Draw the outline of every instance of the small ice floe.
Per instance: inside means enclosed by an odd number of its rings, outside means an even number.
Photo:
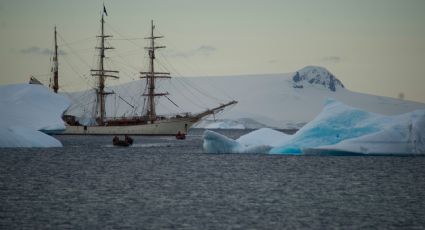
[[[425,109],[394,116],[387,116],[369,112],[348,106],[332,99],[328,99],[321,113],[314,119],[303,127],[296,133],[292,135],[287,135],[275,130],[260,129],[243,136],[236,140],[233,140],[212,131],[206,131],[204,134],[204,142],[203,146],[206,153],[245,153],[249,152],[279,154],[339,154],[343,153],[360,154],[372,154],[376,155],[383,154],[425,154]]]

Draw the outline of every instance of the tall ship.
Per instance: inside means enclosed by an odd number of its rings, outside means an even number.
[[[104,27],[105,27],[104,13],[102,13],[100,35],[96,36],[100,39],[100,45],[95,48],[99,50],[99,59],[97,68],[90,70],[92,76],[96,78],[96,86],[94,91],[96,95],[93,117],[93,122],[89,124],[82,124],[79,120],[77,116],[65,112],[63,118],[66,123],[66,130],[61,134],[78,135],[121,135],[125,134],[138,135],[174,135],[178,133],[187,133],[192,126],[206,116],[213,115],[223,110],[227,107],[238,103],[234,100],[219,104],[215,107],[195,114],[188,112],[170,115],[165,115],[157,114],[156,102],[161,97],[166,97],[169,101],[168,92],[159,92],[157,89],[157,80],[171,78],[170,73],[157,71],[155,66],[156,50],[164,48],[166,46],[157,45],[156,40],[164,37],[155,35],[155,26],[152,19],[150,27],[150,36],[145,38],[149,41],[149,46],[144,48],[148,53],[148,58],[149,62],[147,71],[140,72],[140,78],[146,80],[146,85],[145,92],[139,92],[145,99],[143,113],[137,116],[108,117],[106,114],[106,103],[107,96],[116,93],[106,88],[106,80],[110,78],[118,78],[118,71],[105,68],[106,51],[113,48],[106,45],[105,41],[112,35],[105,35]],[[50,88],[57,93],[58,87],[58,50],[56,35],[56,26],[55,28],[53,65],[52,69],[53,77],[50,81]]]

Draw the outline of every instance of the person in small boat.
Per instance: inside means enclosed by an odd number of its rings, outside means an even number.
[[[114,136],[113,140],[113,144],[116,145],[118,144],[119,140],[120,139],[116,136]]]
[[[129,136],[126,134],[125,137],[125,142],[126,142],[131,145],[133,144],[133,139]]]
[[[185,134],[180,132],[179,130],[178,133],[176,135],[176,139],[185,139]]]
[[[133,141],[131,138],[126,135],[125,139],[124,140],[120,140],[118,136],[114,136],[113,141],[113,145],[118,146],[123,146],[128,147],[126,146],[132,145]]]

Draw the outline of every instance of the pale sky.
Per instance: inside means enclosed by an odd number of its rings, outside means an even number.
[[[170,71],[180,76],[197,76],[284,73],[293,72],[308,65],[324,66],[341,80],[347,88],[353,91],[385,96],[396,97],[402,92],[406,99],[425,103],[425,0],[237,0],[72,0],[0,0],[0,84],[27,82],[31,74],[46,82],[50,70],[49,51],[53,46],[53,26],[57,26],[60,37],[59,43],[62,54],[60,58],[60,80],[64,87],[74,88],[90,80],[89,69],[95,67],[95,36],[99,33],[102,5],[104,1],[108,12],[106,31],[115,37],[108,44],[117,48],[109,53],[111,66],[121,71],[121,79],[111,84],[123,83],[137,78],[137,72],[146,70],[143,47],[147,44],[142,38],[149,34],[150,19],[154,19],[158,34],[166,36],[160,42],[168,47],[160,53],[164,59],[162,63]]]

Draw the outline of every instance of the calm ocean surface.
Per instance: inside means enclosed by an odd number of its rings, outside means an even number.
[[[248,155],[234,154],[211,155],[202,153],[202,139],[200,131],[196,131],[184,141],[176,140],[172,137],[135,137],[135,146],[128,148],[111,146],[112,136],[57,136],[66,147],[46,149],[0,149],[0,229],[171,229],[392,229],[425,229],[425,157],[409,156],[405,157],[317,156],[289,156],[252,154]],[[242,133],[235,131],[226,131],[226,135],[236,137]]]

